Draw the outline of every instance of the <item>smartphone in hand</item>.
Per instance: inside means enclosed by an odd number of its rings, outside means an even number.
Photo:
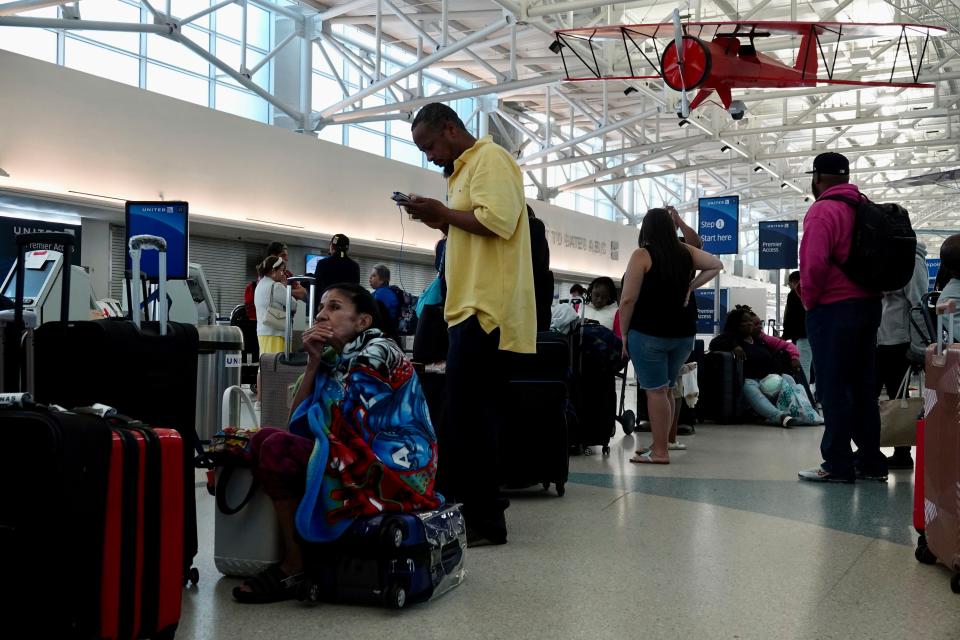
[[[391,199],[398,204],[402,205],[407,203],[411,201],[411,197],[401,192],[396,191],[391,195]]]

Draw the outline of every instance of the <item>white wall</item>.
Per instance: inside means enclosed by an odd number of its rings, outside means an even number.
[[[81,264],[89,270],[94,293],[97,299],[109,297],[110,259],[111,255],[110,242],[109,223],[101,220],[88,219],[82,219],[81,226],[82,237],[81,258]]]
[[[308,239],[343,232],[356,242],[395,248],[403,235],[404,252],[432,253],[437,232],[406,220],[402,232],[399,212],[388,197],[395,190],[443,199],[445,183],[437,173],[248,120],[8,52],[0,51],[0,164],[11,176],[0,180],[0,186],[54,194],[85,193],[131,200],[178,199],[190,202],[192,221],[217,223],[234,228],[283,231]],[[530,202],[551,233],[551,265],[557,271],[578,274],[609,275],[619,279],[636,244],[637,230],[538,202]],[[620,245],[616,259],[612,257],[611,242]]]

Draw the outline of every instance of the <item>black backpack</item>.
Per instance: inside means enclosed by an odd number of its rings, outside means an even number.
[[[851,281],[869,290],[876,291],[892,291],[903,288],[911,279],[914,271],[917,239],[906,210],[897,204],[877,204],[863,197],[858,201],[839,196],[827,196],[820,200],[836,200],[852,206],[855,211],[855,220],[848,260],[840,268]]]

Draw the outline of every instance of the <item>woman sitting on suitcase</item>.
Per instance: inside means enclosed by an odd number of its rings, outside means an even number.
[[[240,602],[270,602],[293,598],[303,577],[303,555],[297,537],[311,543],[335,541],[358,517],[372,516],[386,511],[411,512],[432,509],[442,505],[442,497],[433,490],[438,457],[436,439],[420,384],[410,361],[394,341],[384,337],[380,328],[383,317],[375,299],[357,284],[336,284],[323,292],[315,324],[303,333],[303,343],[309,362],[294,399],[289,432],[268,428],[260,430],[251,443],[255,475],[275,505],[286,549],[283,560],[233,590],[233,596]]]
[[[709,351],[733,352],[734,358],[743,361],[744,383],[743,396],[748,406],[768,424],[786,427],[802,424],[820,423],[819,415],[815,413],[803,388],[792,376],[781,372],[783,368],[779,361],[780,351],[786,351],[793,369],[802,373],[797,346],[761,332],[762,322],[748,306],[738,306],[727,315],[723,333],[714,338],[709,345]]]

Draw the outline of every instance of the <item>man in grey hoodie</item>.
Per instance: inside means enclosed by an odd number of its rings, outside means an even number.
[[[920,302],[922,296],[926,293],[928,284],[928,274],[926,262],[927,251],[924,243],[917,241],[914,272],[910,281],[904,288],[884,293],[882,304],[882,316],[877,338],[876,365],[876,388],[878,397],[885,386],[888,398],[895,398],[910,366],[907,356],[911,341],[910,320],[910,310]],[[887,458],[888,469],[913,469],[913,461],[910,454],[910,447],[896,447],[893,456]]]

